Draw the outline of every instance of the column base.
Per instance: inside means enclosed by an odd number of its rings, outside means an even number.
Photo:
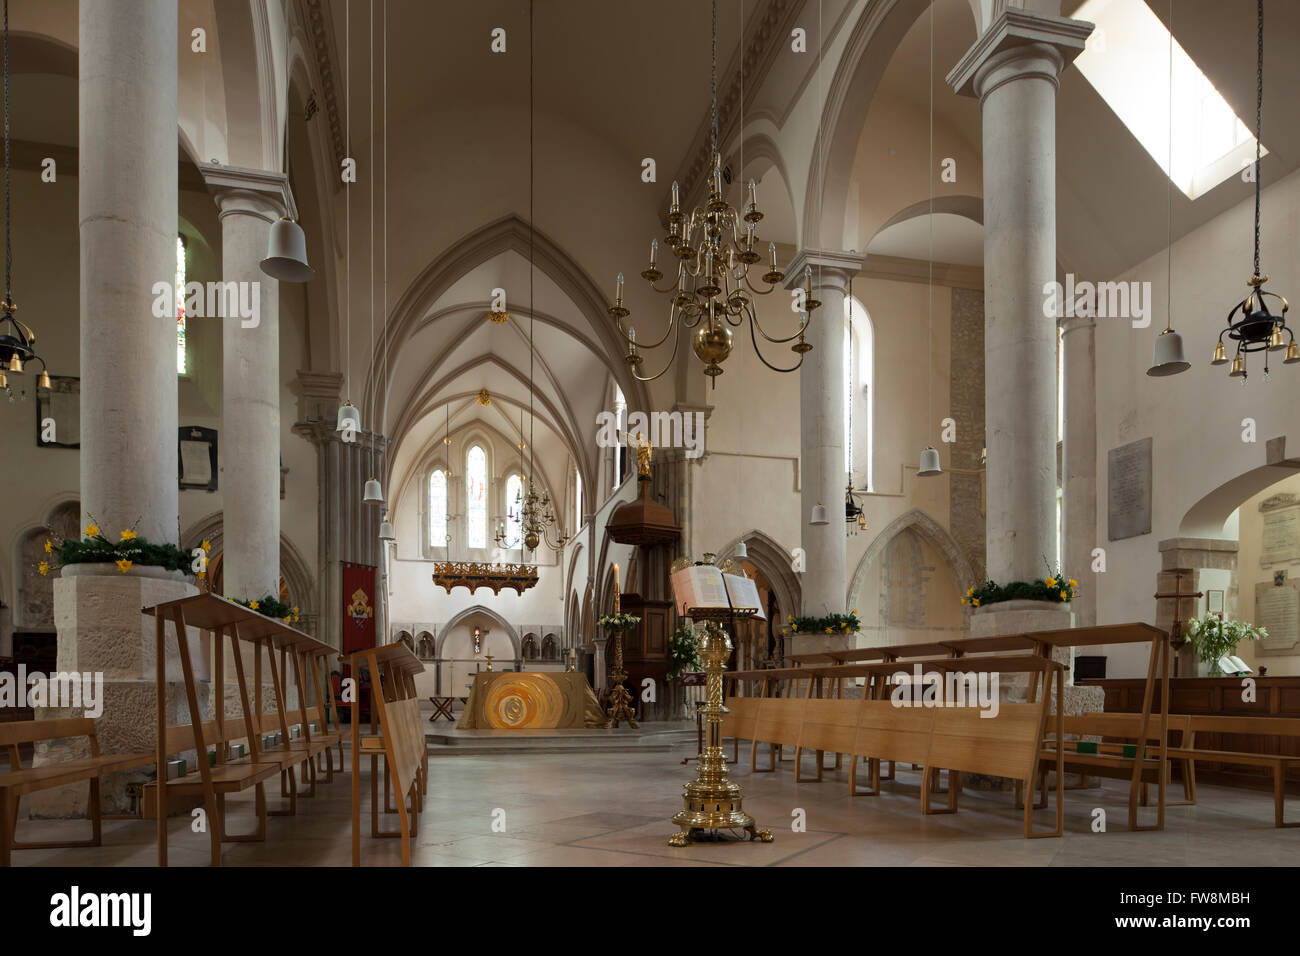
[[[118,573],[114,567],[112,575],[87,573],[83,568],[54,582],[58,673],[89,675],[102,689],[102,695],[81,707],[40,707],[35,710],[36,719],[92,716],[95,720],[100,753],[152,753],[156,743],[155,618],[141,613],[141,608],[195,594],[198,589],[184,580]],[[88,785],[81,783],[28,795],[19,817],[67,818],[85,816],[88,797]],[[154,768],[146,767],[104,776],[102,808],[109,814],[134,814],[140,811],[139,784],[154,778]],[[166,671],[168,682],[165,704],[169,726],[188,719],[189,712],[183,688],[174,632],[169,623],[166,647]],[[85,738],[41,743],[34,749],[33,766],[46,766],[89,754]],[[196,677],[207,675],[207,649],[194,628],[188,631]],[[210,716],[210,693],[203,693],[199,706]]]

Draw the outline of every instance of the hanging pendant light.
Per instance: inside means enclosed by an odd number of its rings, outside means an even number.
[[[733,550],[733,559],[738,560],[743,560],[748,559],[747,547],[744,541],[741,539]]]
[[[382,503],[384,500],[381,485],[378,479],[372,477],[365,482],[363,500],[368,503]]]
[[[8,1],[4,0],[3,17],[4,159],[5,215],[5,285],[4,298],[0,305],[0,367],[0,388],[6,392],[11,402],[15,399],[13,389],[8,380],[8,375],[23,375],[27,362],[40,361],[42,372],[37,381],[37,388],[50,389],[50,380],[43,361],[35,352],[36,335],[30,327],[15,318],[17,307],[12,298],[11,268],[12,260],[10,185],[11,173],[10,130],[10,88],[8,62]],[[26,391],[22,391],[20,398],[27,399]]]
[[[1157,338],[1154,346],[1153,363],[1147,371],[1148,376],[1158,377],[1176,374],[1190,368],[1190,363],[1185,359],[1182,336],[1168,326]]]
[[[395,540],[395,536],[392,523],[386,514],[384,519],[379,526],[378,538],[382,541],[390,541]]]
[[[918,475],[922,477],[936,476],[942,473],[940,465],[939,454],[935,448],[928,447],[922,451],[920,458],[920,464]]]
[[[825,506],[820,502],[813,507],[810,520],[810,525],[828,525],[827,512]]]
[[[315,272],[307,263],[305,235],[301,227],[294,221],[286,217],[282,217],[272,225],[269,236],[267,256],[261,261],[260,266],[262,272],[280,281],[303,283],[314,278]]]
[[[359,411],[348,399],[338,410],[336,431],[350,430],[354,432],[361,430]]]
[[[1287,326],[1286,317],[1289,305],[1285,297],[1263,289],[1270,277],[1261,271],[1260,263],[1261,211],[1261,178],[1264,27],[1263,22],[1263,0],[1257,0],[1257,110],[1255,132],[1256,152],[1254,168],[1255,203],[1253,272],[1247,283],[1251,292],[1228,313],[1225,327],[1220,333],[1212,364],[1218,365],[1226,363],[1225,336],[1236,343],[1236,353],[1232,361],[1229,377],[1247,378],[1246,355],[1252,352],[1264,352],[1266,379],[1269,372],[1269,353],[1285,350],[1284,365],[1300,363],[1300,348],[1296,345],[1294,332]],[[1267,299],[1275,300],[1281,304],[1280,313],[1272,314]]]

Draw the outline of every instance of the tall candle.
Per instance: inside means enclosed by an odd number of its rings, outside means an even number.
[[[620,596],[619,573],[619,567],[616,563],[613,568],[614,574],[614,586],[613,590],[614,608],[614,614],[620,614]]]

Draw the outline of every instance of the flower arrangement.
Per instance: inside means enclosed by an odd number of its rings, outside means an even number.
[[[628,613],[605,614],[597,620],[597,626],[610,631],[634,629],[640,622],[641,617]]]
[[[979,587],[971,587],[961,599],[961,605],[975,608],[1010,600],[1032,600],[1065,603],[1070,602],[1078,591],[1078,582],[1058,570],[1032,582],[1017,581],[1006,585],[1000,585],[991,580]]]
[[[300,620],[299,607],[287,605],[272,596],[268,595],[260,599],[250,600],[232,599],[235,603],[239,604],[268,617],[280,620],[290,625]]]
[[[1218,663],[1221,658],[1234,652],[1242,640],[1257,640],[1269,637],[1266,628],[1237,620],[1225,621],[1213,614],[1201,619],[1194,619],[1188,622],[1185,633],[1202,662],[1209,664],[1212,676],[1221,673]]]
[[[65,538],[57,545],[49,538],[44,543],[44,551],[49,557],[40,561],[36,569],[43,576],[68,565],[90,563],[113,563],[123,575],[137,565],[163,568],[167,570],[191,571],[191,556],[173,544],[157,544],[139,536],[133,527],[122,530],[116,543],[105,536],[97,520],[91,515],[91,522],[85,527],[81,538]]]
[[[822,617],[800,616],[801,617],[788,616],[786,626],[782,629],[785,634],[845,634],[858,632],[861,627],[858,612],[855,608],[850,614],[832,614]]]
[[[702,665],[695,630],[691,625],[680,622],[669,637],[669,657],[667,679],[671,682],[678,681],[685,672],[699,670]]]

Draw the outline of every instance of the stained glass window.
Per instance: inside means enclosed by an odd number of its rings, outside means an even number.
[[[178,235],[176,245],[176,270],[175,275],[177,338],[177,373],[183,374],[187,373],[187,353],[186,320],[184,307],[186,278],[185,240]]]
[[[510,549],[519,547],[522,536],[522,481],[518,473],[509,477],[506,484],[506,516],[505,525],[506,537],[505,548]]]
[[[429,481],[429,546],[435,548],[446,547],[447,523],[447,479],[444,470],[438,469],[431,474]]]
[[[487,471],[485,450],[480,446],[475,444],[469,451],[467,457],[466,481],[467,503],[467,547],[472,548],[486,548],[487,512],[486,491]]]

